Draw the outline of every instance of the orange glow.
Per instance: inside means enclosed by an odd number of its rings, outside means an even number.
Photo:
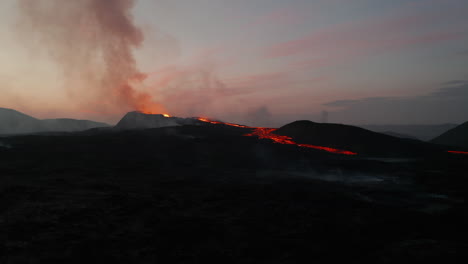
[[[208,118],[198,118],[199,121],[205,122],[213,124],[220,124],[237,127],[254,129],[252,133],[246,134],[243,136],[255,136],[261,139],[267,139],[271,140],[275,143],[300,146],[298,147],[311,148],[326,151],[331,153],[347,155],[357,155],[357,153],[345,150],[336,149],[328,147],[318,146],[307,144],[302,144],[294,142],[291,137],[278,135],[272,133],[278,129],[273,128],[251,127],[237,124],[227,123],[216,121],[209,120]]]
[[[139,110],[138,112],[145,114],[152,115],[159,114],[159,113],[148,110]],[[160,114],[167,118],[172,116],[166,113],[165,113]]]
[[[144,110],[139,110],[138,112],[145,114],[151,115],[154,114],[152,111]]]
[[[468,155],[468,152],[460,151],[447,151],[450,153],[457,154],[461,154]]]

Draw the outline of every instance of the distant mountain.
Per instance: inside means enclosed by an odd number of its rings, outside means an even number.
[[[64,119],[52,119],[40,120],[12,109],[0,108],[0,134],[23,134],[43,132],[68,132],[81,131],[98,127],[108,127],[108,124],[86,120]]]
[[[383,132],[378,132],[380,133],[391,136],[395,137],[400,138],[406,139],[419,140],[419,139],[415,137],[410,135],[402,134],[390,131],[385,131]]]
[[[176,126],[191,124],[199,123],[199,121],[195,119],[191,118],[167,117],[161,114],[147,114],[136,111],[130,112],[125,115],[115,127],[115,129],[122,130],[145,129],[152,128],[156,128]]]
[[[70,132],[87,130],[89,129],[101,127],[109,127],[109,125],[105,123],[103,123],[87,120],[83,120],[69,119],[64,118],[60,119],[50,119],[40,120],[52,131],[57,131]]]
[[[382,133],[386,133],[390,132],[405,135],[411,136],[421,140],[427,141],[431,140],[440,135],[457,126],[457,124],[439,124],[437,125],[360,125],[360,127],[376,132]]]
[[[31,133],[41,131],[45,131],[46,129],[45,124],[40,121],[40,120],[11,109],[0,108],[0,134],[10,134],[27,133]]]
[[[399,138],[375,132],[358,127],[348,125],[336,124],[315,123],[310,121],[296,121],[280,128],[274,132],[275,134],[288,136],[293,138],[296,142],[300,143],[316,145],[348,150],[365,155],[390,156],[406,156],[421,155],[439,148],[435,146],[418,140]]]
[[[454,128],[437,137],[430,142],[438,144],[442,145],[460,147],[464,147],[468,148],[468,122],[466,122]]]

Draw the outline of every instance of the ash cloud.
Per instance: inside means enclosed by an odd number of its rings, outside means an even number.
[[[150,94],[144,91],[143,81],[147,76],[139,71],[133,54],[134,50],[142,45],[144,38],[142,31],[134,23],[131,13],[135,0],[84,0],[74,1],[52,0],[18,0],[20,37],[25,46],[38,53],[44,53],[52,59],[63,77],[64,85],[69,95],[83,112],[119,115],[124,111],[137,110],[152,112],[162,111],[163,107],[159,104],[154,102]]]

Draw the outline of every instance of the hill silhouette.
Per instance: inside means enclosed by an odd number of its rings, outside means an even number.
[[[25,133],[29,133],[41,131],[45,131],[45,126],[40,120],[24,114],[12,109],[0,108],[0,134],[8,134]]]
[[[12,109],[0,108],[0,134],[23,134],[43,132],[72,132],[81,131],[93,128],[102,127],[108,127],[108,124],[86,120],[66,119],[49,119],[41,120]]]
[[[434,143],[442,145],[468,148],[468,122],[466,122],[448,131],[432,140],[431,142]]]
[[[411,139],[399,138],[375,132],[358,127],[340,124],[316,123],[311,121],[301,120],[286,125],[273,132],[276,134],[292,137],[295,141],[299,143],[317,145],[349,150],[364,155],[391,156],[407,156],[422,155],[437,150],[437,146],[420,141]]]

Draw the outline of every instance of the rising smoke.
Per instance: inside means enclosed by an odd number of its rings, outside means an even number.
[[[66,89],[70,95],[83,111],[95,113],[120,114],[124,111],[137,110],[148,112],[163,112],[163,107],[159,104],[154,102],[152,96],[148,93],[143,91],[143,81],[147,76],[139,71],[132,51],[141,46],[144,40],[144,36],[141,30],[134,23],[131,13],[135,0],[83,0],[75,1],[53,0],[18,0],[20,13],[19,18],[19,25],[23,42],[31,49],[48,55],[61,71]]]
[[[156,42],[151,48],[151,54],[167,53],[177,48],[177,41],[172,36],[168,37],[153,29],[158,35],[154,40],[145,38],[143,31],[135,24],[131,12],[137,0],[18,0],[19,14],[19,30],[22,43],[36,55],[46,55],[56,67],[68,97],[78,109],[72,109],[89,118],[99,118],[109,122],[118,121],[125,112],[136,110],[155,113],[168,113],[179,116],[205,116],[229,120],[233,122],[265,125],[270,123],[271,113],[265,108],[253,113],[244,107],[250,102],[246,96],[253,92],[252,86],[257,86],[256,78],[241,78],[240,83],[225,83],[218,75],[216,57],[209,52],[188,60],[187,65],[178,64],[177,60],[170,61],[162,59],[162,64],[152,70],[153,64],[146,74],[139,70],[133,52],[144,44]]]

